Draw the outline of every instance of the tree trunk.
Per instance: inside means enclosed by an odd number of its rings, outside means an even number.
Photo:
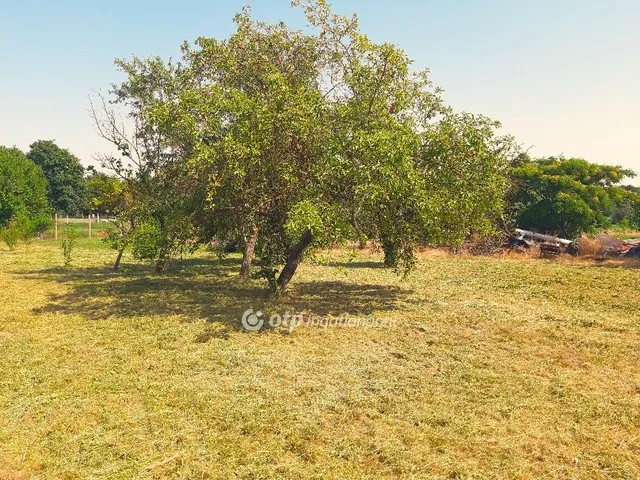
[[[118,251],[118,255],[113,266],[113,270],[116,271],[120,270],[119,269],[120,264],[124,251],[124,249]]]
[[[382,242],[381,241],[384,254],[384,265],[389,268],[397,266],[398,262],[398,253],[396,245],[386,237],[383,237]]]
[[[288,249],[286,263],[277,280],[278,291],[282,293],[286,288],[297,269],[304,251],[311,243],[313,239],[313,236],[310,230],[307,230],[302,236],[298,243]]]
[[[163,216],[159,216],[158,220],[160,232],[160,249],[157,263],[155,269],[156,273],[163,273],[165,269],[168,249],[168,244],[167,233],[165,230],[165,220]]]
[[[257,225],[253,225],[253,227],[251,235],[247,241],[244,253],[241,267],[240,272],[240,277],[247,279],[250,277],[251,266],[253,261],[255,248],[258,238],[258,230]]]
[[[162,249],[158,258],[155,269],[156,273],[163,273],[165,269],[166,263],[166,250]]]

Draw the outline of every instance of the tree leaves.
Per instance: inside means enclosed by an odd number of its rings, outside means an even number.
[[[84,170],[79,159],[67,150],[59,147],[52,141],[38,140],[31,145],[27,157],[41,168],[48,182],[48,197],[50,205],[57,211],[64,212],[69,215],[78,215],[86,209],[88,205],[87,189],[84,177]]]
[[[508,157],[512,152],[512,140],[494,135],[497,124],[483,117],[453,114],[443,105],[439,89],[432,85],[427,71],[413,72],[410,59],[400,47],[387,43],[377,44],[359,32],[357,19],[335,15],[323,0],[293,2],[304,10],[313,32],[294,31],[282,23],[270,24],[253,20],[248,9],[234,17],[238,29],[225,40],[199,37],[194,46],[182,45],[183,60],[176,65],[155,58],[117,62],[129,78],[115,90],[117,101],[129,107],[142,135],[158,136],[163,157],[172,161],[154,163],[151,184],[167,169],[194,178],[205,191],[198,218],[211,238],[242,243],[248,231],[257,229],[260,233],[255,250],[266,273],[285,263],[283,272],[291,276],[305,250],[351,240],[381,240],[390,245],[394,266],[412,267],[415,243],[459,244],[472,228],[486,233],[500,210]],[[201,191],[172,189],[173,195]],[[288,280],[280,278],[277,284],[283,287]]]
[[[606,228],[615,218],[616,212],[624,203],[628,202],[630,211],[626,214],[632,217],[638,196],[615,185],[624,178],[635,174],[621,167],[594,164],[578,158],[548,157],[522,163],[514,168],[511,175],[514,183],[510,197],[515,209],[514,215],[519,226],[557,234],[570,238],[597,228]]]
[[[47,200],[47,181],[41,168],[28,159],[23,152],[15,148],[0,147],[0,235],[8,245],[14,246],[19,238],[27,239],[42,231],[50,222],[51,209]]]

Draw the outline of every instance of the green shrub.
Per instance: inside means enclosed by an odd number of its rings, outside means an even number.
[[[75,246],[75,244],[78,234],[71,223],[67,223],[65,227],[64,232],[65,237],[62,242],[62,247],[65,264],[66,268],[71,265],[73,257],[73,253]]]
[[[18,240],[23,236],[23,229],[20,224],[16,219],[12,219],[7,225],[0,230],[0,239],[8,246],[10,250],[14,250],[18,244]]]
[[[155,223],[144,223],[137,227],[132,237],[131,244],[132,251],[134,258],[141,260],[153,260],[158,258],[161,241],[161,231]]]

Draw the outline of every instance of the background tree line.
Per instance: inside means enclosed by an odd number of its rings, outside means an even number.
[[[618,166],[598,165],[579,158],[549,157],[532,160],[526,154],[514,162],[510,174],[511,183],[507,197],[507,206],[511,222],[521,228],[572,238],[584,232],[591,232],[608,228],[615,224],[628,228],[640,228],[640,203],[639,188],[621,185],[622,179],[635,177],[635,172]]]
[[[113,145],[118,154],[99,158],[104,171],[84,170],[76,156],[48,141],[35,142],[26,156],[14,149],[4,149],[0,166],[5,186],[25,182],[25,188],[3,190],[0,227],[4,232],[21,223],[26,236],[43,228],[51,211],[75,214],[91,211],[116,215],[115,228],[107,240],[118,253],[115,268],[129,246],[136,258],[155,261],[157,271],[162,273],[171,257],[213,244],[221,256],[232,246],[243,251],[241,275],[263,277],[274,292],[284,291],[303,258],[324,247],[347,242],[376,242],[383,247],[386,265],[406,271],[412,267],[415,245],[460,245],[472,232],[486,236],[516,226],[570,237],[616,224],[640,227],[640,196],[634,188],[620,186],[623,180],[635,174],[622,168],[591,164],[581,159],[556,157],[531,160],[512,137],[499,134],[500,124],[484,116],[456,112],[444,103],[441,90],[431,83],[428,71],[414,71],[406,54],[396,45],[375,43],[359,31],[357,18],[335,15],[323,0],[293,2],[305,12],[311,31],[305,32],[253,20],[248,7],[235,17],[236,31],[224,40],[201,37],[192,45],[184,43],[180,63],[155,58],[115,61],[127,79],[93,101],[92,115],[98,134]],[[9,179],[15,170],[1,165],[20,164],[21,179]],[[118,113],[124,111],[130,129],[126,131]]]
[[[33,143],[26,154],[16,148],[0,147],[0,235],[5,242],[13,248],[19,239],[27,240],[36,236],[47,228],[51,222],[51,216],[56,213],[73,217],[93,213],[105,215],[115,214],[120,200],[122,184],[118,179],[103,172],[98,172],[92,167],[84,168],[79,159],[67,150],[56,145],[54,141],[39,140]]]

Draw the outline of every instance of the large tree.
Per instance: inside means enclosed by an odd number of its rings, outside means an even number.
[[[0,147],[0,233],[6,242],[13,246],[18,238],[29,238],[43,230],[50,221],[50,210],[47,200],[47,181],[41,169],[26,157],[24,153],[15,148]]]
[[[284,291],[303,257],[312,249],[348,240],[380,240],[394,249],[393,264],[409,268],[413,262],[413,246],[420,242],[458,243],[470,229],[484,227],[501,205],[506,150],[494,134],[494,125],[481,117],[457,116],[442,105],[438,89],[433,87],[426,71],[415,73],[405,52],[391,44],[375,44],[359,31],[357,19],[334,15],[324,1],[300,4],[314,30],[308,33],[293,31],[283,24],[272,25],[252,20],[248,9],[236,16],[237,31],[225,40],[199,38],[194,46],[184,45],[180,64],[163,63],[157,58],[118,63],[129,77],[116,92],[152,130],[163,135],[163,151],[179,151],[188,176],[206,182],[206,203],[201,212],[210,218],[208,232],[218,238],[246,239],[245,264],[255,249],[263,274],[275,291]],[[459,190],[462,183],[469,193]]]
[[[48,181],[48,194],[49,202],[56,211],[65,213],[69,215],[78,215],[87,209],[88,205],[87,189],[83,166],[78,158],[66,149],[57,146],[53,140],[38,140],[31,145],[27,157],[37,165],[41,167]]]

